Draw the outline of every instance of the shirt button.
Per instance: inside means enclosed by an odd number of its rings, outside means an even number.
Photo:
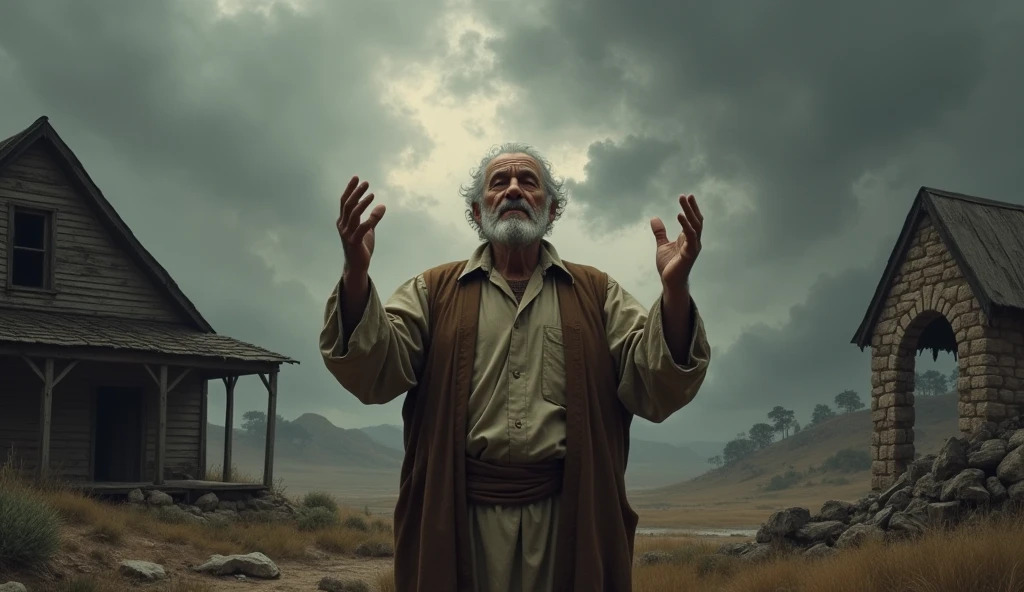
[[[514,328],[517,329],[518,329],[520,325],[518,320],[517,319],[514,323]]]
[[[517,379],[520,378],[521,374],[520,371],[516,370],[517,371],[513,371],[513,377]]]
[[[521,429],[522,428],[522,424],[521,420],[516,420],[514,425],[517,429]]]

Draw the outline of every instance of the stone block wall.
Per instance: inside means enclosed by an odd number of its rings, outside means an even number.
[[[936,319],[944,318],[950,325],[956,337],[960,378],[956,386],[959,393],[959,429],[966,434],[986,421],[998,421],[1019,413],[1024,406],[1024,324],[1018,319],[987,319],[969,285],[929,218],[925,216],[916,230],[911,244],[892,281],[872,337],[872,475],[872,489],[885,489],[914,461],[914,362],[920,333]]]

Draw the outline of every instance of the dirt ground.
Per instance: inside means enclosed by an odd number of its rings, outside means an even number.
[[[210,557],[187,545],[153,541],[142,536],[132,534],[115,544],[106,543],[86,536],[84,530],[70,526],[63,537],[62,550],[56,558],[49,574],[13,574],[0,577],[0,583],[10,580],[23,582],[32,592],[68,590],[66,582],[82,577],[94,577],[98,582],[95,592],[119,592],[137,589],[187,591],[194,589],[204,591],[271,590],[284,592],[317,590],[318,583],[324,577],[364,579],[376,592],[377,575],[391,568],[391,558],[366,558],[330,554],[314,549],[309,550],[306,557],[299,560],[279,560],[271,557],[281,572],[280,578],[272,580],[252,578],[240,579],[234,576],[213,576],[195,573],[191,568],[206,561]],[[118,564],[124,560],[150,561],[162,565],[168,574],[168,581],[156,585],[138,586],[117,574]]]

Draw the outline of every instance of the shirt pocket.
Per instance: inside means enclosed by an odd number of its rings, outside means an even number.
[[[541,390],[542,397],[548,402],[564,408],[566,404],[566,387],[563,336],[561,326],[544,326],[542,340],[542,357]]]

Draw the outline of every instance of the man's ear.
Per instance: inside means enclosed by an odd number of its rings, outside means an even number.
[[[471,206],[472,214],[474,220],[479,224],[481,223],[481,216],[480,207],[478,203],[474,202]]]

